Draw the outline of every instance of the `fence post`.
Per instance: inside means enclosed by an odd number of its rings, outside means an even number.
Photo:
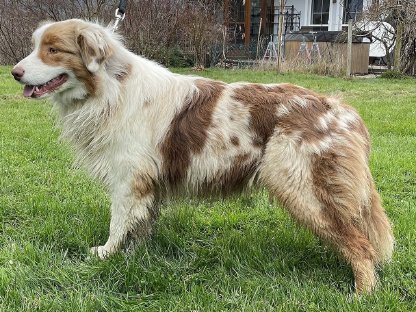
[[[348,28],[347,55],[347,63],[346,76],[349,77],[351,76],[351,72],[352,54],[352,19],[349,19],[348,24]]]

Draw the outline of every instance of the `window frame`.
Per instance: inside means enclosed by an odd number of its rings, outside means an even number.
[[[311,21],[310,25],[313,26],[329,26],[329,19],[331,7],[331,0],[312,0],[310,8],[311,8],[311,13],[310,15]],[[314,11],[314,7],[315,1],[320,1],[320,5],[321,11],[316,12]],[[317,24],[314,23],[314,16],[316,15],[320,15],[321,23]],[[324,6],[324,2],[327,1],[328,5],[328,10],[327,12],[323,12],[322,9]],[[327,14],[327,21],[326,23],[322,23],[323,19],[324,18],[322,18],[324,14]]]

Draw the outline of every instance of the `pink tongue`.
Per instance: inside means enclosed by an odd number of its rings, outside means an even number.
[[[34,92],[35,88],[35,86],[33,86],[25,85],[24,89],[23,94],[25,97],[31,97]]]

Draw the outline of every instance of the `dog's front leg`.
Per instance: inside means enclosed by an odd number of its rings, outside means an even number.
[[[134,187],[126,194],[117,194],[113,196],[111,208],[111,219],[110,224],[109,237],[105,245],[91,248],[91,253],[92,253],[103,259],[118,251],[126,240],[129,234],[136,238],[142,238],[148,236],[150,234],[152,224],[158,213],[158,204],[155,191],[153,189],[149,190],[145,193],[139,192]]]

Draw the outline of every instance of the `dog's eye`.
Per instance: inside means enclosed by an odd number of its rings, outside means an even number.
[[[59,51],[57,49],[50,47],[49,49],[49,53],[54,54],[55,54]]]

